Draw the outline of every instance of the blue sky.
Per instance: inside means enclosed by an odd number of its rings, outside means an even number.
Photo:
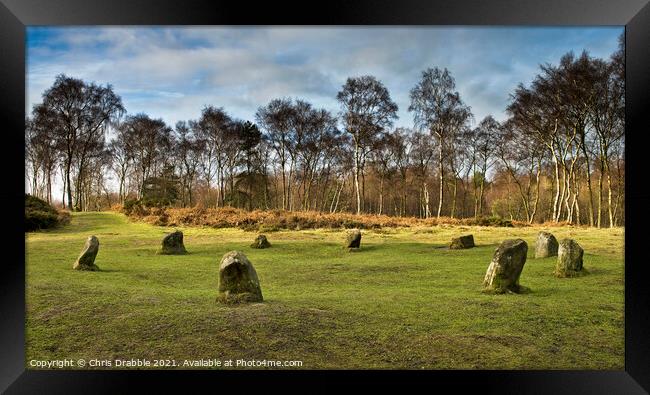
[[[62,73],[101,84],[111,83],[130,114],[144,112],[155,118],[163,118],[171,127],[179,120],[197,119],[204,105],[223,107],[233,116],[253,121],[256,109],[277,97],[302,98],[336,113],[340,108],[335,96],[348,77],[369,74],[376,76],[385,84],[399,107],[397,126],[412,127],[412,114],[407,111],[409,103],[408,94],[426,67],[447,67],[454,77],[462,99],[472,108],[477,122],[490,113],[501,121],[509,96],[519,82],[529,83],[539,71],[539,63],[557,63],[564,52],[573,51],[578,55],[584,48],[593,56],[607,58],[617,49],[617,37],[623,32],[623,27],[290,27],[166,27],[28,27],[27,32],[27,88],[26,110],[30,112],[33,104],[41,102],[41,93],[53,84],[55,76]]]

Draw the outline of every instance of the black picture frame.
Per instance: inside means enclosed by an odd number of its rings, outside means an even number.
[[[450,385],[456,390],[509,393],[597,394],[634,394],[650,392],[650,331],[649,296],[643,258],[645,237],[644,226],[650,223],[650,193],[643,190],[643,179],[648,167],[645,161],[647,119],[650,112],[650,7],[647,0],[604,1],[600,0],[563,0],[541,1],[532,0],[380,1],[329,1],[321,3],[233,2],[216,1],[130,0],[94,1],[86,0],[0,0],[0,114],[4,131],[2,165],[5,182],[0,192],[4,215],[13,225],[5,224],[0,295],[0,390],[9,393],[67,393],[92,389],[93,393],[126,393],[134,381],[167,386],[178,377],[189,378],[194,385],[202,384],[219,391],[224,384],[307,385],[313,389],[322,389],[325,385],[343,383],[348,386],[364,386],[370,384],[394,385],[400,387],[415,383],[434,389]],[[25,79],[25,27],[36,25],[544,25],[548,26],[625,25],[626,53],[626,133],[625,332],[625,371],[434,371],[416,372],[394,371],[255,371],[214,372],[202,371],[163,372],[113,371],[28,371],[24,370],[25,310],[25,290],[23,216],[20,208],[24,201],[24,179],[20,164],[24,162]]]

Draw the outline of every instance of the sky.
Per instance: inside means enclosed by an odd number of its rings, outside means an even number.
[[[205,105],[222,107],[235,118],[253,121],[256,110],[274,98],[288,97],[305,99],[317,107],[339,113],[340,106],[335,97],[348,77],[374,75],[385,85],[399,108],[395,127],[413,127],[413,114],[408,112],[410,90],[418,81],[423,70],[430,67],[447,68],[455,79],[457,89],[465,103],[471,107],[476,123],[489,114],[503,121],[510,95],[519,83],[529,84],[544,63],[557,64],[563,54],[572,51],[577,54],[586,49],[592,56],[607,58],[616,50],[622,27],[273,27],[27,27],[26,113],[30,113],[33,105],[41,102],[43,92],[52,85],[56,76],[62,74],[103,85],[110,84],[121,98],[129,115],[143,112],[154,118],[161,118],[171,126],[181,120],[197,119]]]

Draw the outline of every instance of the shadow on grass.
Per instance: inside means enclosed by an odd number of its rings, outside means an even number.
[[[120,272],[123,270],[109,269],[105,269],[98,265],[98,268],[93,270],[80,270],[70,269],[75,272],[86,273],[111,273]]]
[[[163,253],[159,252],[159,250],[155,250],[153,254],[155,256],[163,257],[167,256],[172,257],[180,257],[185,256],[196,255],[196,252],[190,252],[188,251],[184,253],[177,254],[173,254]]]
[[[438,245],[434,245],[433,248],[436,249],[442,249],[452,251],[470,251],[479,249],[484,248],[492,247],[494,248],[498,247],[499,243],[494,243],[490,244],[475,244],[475,246],[470,248],[465,248],[451,249],[448,244]]]
[[[537,294],[537,292],[528,286],[519,284],[517,291],[511,290],[500,290],[486,289],[481,287],[479,292],[485,295],[492,295],[496,296],[505,295],[513,295],[515,296],[520,295]]]
[[[361,246],[358,250],[350,249],[351,251],[349,252],[359,253],[375,251],[382,249],[382,245],[371,244],[369,245],[361,245]]]
[[[96,270],[96,272],[111,273],[123,272],[121,271],[123,270],[109,269],[102,269],[101,266],[99,270]]]

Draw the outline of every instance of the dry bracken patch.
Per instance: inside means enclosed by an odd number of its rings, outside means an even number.
[[[441,225],[447,225],[520,227],[529,225],[523,222],[506,220],[496,217],[466,218],[462,219],[446,217],[435,218],[397,217],[370,214],[360,215],[345,213],[326,213],[314,211],[256,210],[250,211],[231,207],[213,208],[194,207],[190,208],[149,208],[138,205],[125,210],[123,208],[119,210],[134,219],[158,226],[205,226],[215,228],[236,228],[254,231],[272,232],[277,230],[328,229],[352,228],[367,229],[375,229],[405,227],[427,227]]]

